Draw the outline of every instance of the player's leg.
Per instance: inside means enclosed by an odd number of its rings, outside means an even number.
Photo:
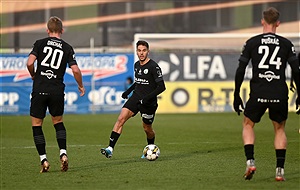
[[[125,107],[124,106],[121,110],[121,111],[116,122],[115,123],[109,139],[109,145],[107,148],[103,148],[99,151],[108,158],[111,158],[113,153],[113,150],[122,132],[123,127],[126,121],[134,115],[134,114],[132,111]]]
[[[285,127],[286,121],[288,114],[288,105],[287,101],[282,101],[275,103],[272,104],[269,110],[269,116],[272,121],[274,128],[275,137],[274,140],[274,145],[276,156],[276,169],[275,180],[278,181],[285,181],[284,174],[284,168],[286,153],[287,143],[287,139],[285,131]]]
[[[257,101],[257,99],[251,98],[247,101],[245,108],[244,113],[245,116],[243,120],[243,129],[242,134],[244,146],[244,150],[246,158],[246,170],[244,174],[244,179],[248,180],[252,179],[254,173],[255,173],[256,169],[254,155],[255,134],[254,129],[255,123],[258,123],[265,112],[267,108],[267,104],[262,103]]]
[[[145,123],[143,119],[143,128],[146,134],[147,139],[147,143],[150,144],[154,144],[155,140],[155,132],[152,126],[152,123],[150,124]]]
[[[153,123],[155,118],[155,114],[158,106],[156,101],[149,105],[140,105],[139,107],[142,119],[142,122],[143,128],[146,134],[147,139],[147,143],[150,144],[154,144],[155,140],[155,132],[152,126]]]
[[[253,176],[256,170],[254,158],[254,150],[255,136],[254,129],[255,123],[245,116],[243,122],[243,129],[242,133],[244,145],[244,150],[246,158],[246,170],[244,176],[244,177],[246,180],[250,180]]]
[[[59,151],[59,156],[61,163],[61,171],[67,171],[68,169],[68,162],[67,149],[66,138],[67,134],[66,129],[63,122],[64,102],[64,96],[63,94],[61,95],[52,95],[50,98],[49,109],[50,115],[51,113],[52,122],[56,131],[56,138],[60,152]]]
[[[50,165],[47,159],[46,152],[46,143],[44,134],[42,129],[43,119],[45,117],[47,106],[46,101],[47,103],[47,97],[39,94],[37,93],[32,93],[30,109],[31,120],[32,124],[33,137],[36,148],[38,153],[40,157],[41,165],[42,168],[40,172],[42,172],[41,173],[49,171]]]
[[[157,103],[155,102],[152,103],[154,104],[146,105],[140,105],[139,107],[142,119],[142,122],[143,128],[145,132],[148,145],[150,144],[154,144],[155,142],[155,132],[152,126],[153,123],[155,118],[155,114],[157,107]],[[145,158],[143,153],[143,156],[142,154],[141,158]]]
[[[54,127],[56,131],[56,137],[58,145],[60,151],[59,153],[61,164],[61,171],[67,171],[68,169],[68,161],[66,139],[67,134],[66,133],[66,129],[63,122],[63,116],[52,116],[52,121],[54,125]]]
[[[100,152],[108,158],[111,158],[115,145],[119,138],[122,132],[123,126],[128,119],[136,115],[137,112],[138,114],[138,107],[139,97],[137,97],[134,93],[125,103],[122,108],[117,120],[115,123],[109,139],[109,146],[106,148],[101,148]]]
[[[275,179],[278,181],[285,181],[284,174],[284,167],[286,152],[287,140],[285,132],[285,122],[287,121],[281,121],[283,122],[279,123],[272,121],[274,126],[275,135],[274,144],[276,155],[276,174]]]

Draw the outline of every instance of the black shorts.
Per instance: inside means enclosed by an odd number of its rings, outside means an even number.
[[[140,99],[137,95],[133,93],[133,95],[127,100],[123,106],[123,107],[128,109],[134,113],[133,117],[134,116],[139,112],[141,113],[141,115],[145,114],[149,115],[153,115],[153,119],[154,121],[154,116],[158,106],[157,101],[151,102],[146,104],[142,104],[140,103]]]
[[[287,120],[288,114],[288,100],[286,99],[274,99],[254,98],[250,98],[247,102],[245,107],[244,114],[246,117],[250,118],[250,120],[256,123],[258,123],[261,119],[267,109],[268,109],[269,113],[269,118],[273,121],[275,121],[279,123],[283,121]]]
[[[46,111],[48,107],[49,113],[53,116],[59,116],[63,115],[64,109],[64,94],[56,95],[51,94],[47,93],[32,93],[30,109],[30,115],[34,117],[42,119],[46,116]]]

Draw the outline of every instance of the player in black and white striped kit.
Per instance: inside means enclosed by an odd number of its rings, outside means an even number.
[[[298,96],[296,100],[296,109],[298,109],[300,102],[299,94],[300,90],[299,64],[293,44],[287,39],[281,36],[275,34],[276,29],[279,25],[279,13],[276,9],[271,7],[263,12],[263,17],[261,21],[263,28],[263,34],[258,35],[251,38],[245,44],[241,55],[239,59],[239,65],[236,71],[235,81],[234,102],[234,109],[239,115],[242,110],[239,108],[243,108],[243,102],[240,96],[240,88],[243,81],[246,67],[251,59],[252,65],[252,78],[250,81],[250,97],[246,104],[244,112],[243,129],[243,136],[244,148],[246,159],[246,171],[243,177],[247,180],[251,179],[256,169],[254,161],[254,141],[255,143],[254,125],[259,122],[264,113],[268,108],[270,118],[274,127],[275,134],[274,143],[276,154],[276,174],[275,179],[278,181],[284,181],[284,167],[286,151],[287,140],[285,132],[285,125],[288,115],[288,88],[286,82],[285,70],[288,62],[291,67],[294,79],[297,89]]]
[[[142,119],[142,123],[144,130],[146,134],[148,144],[154,144],[155,138],[155,132],[153,129],[152,124],[154,121],[155,114],[158,106],[157,101],[157,96],[165,90],[165,86],[161,69],[157,63],[148,57],[149,51],[149,44],[145,41],[138,41],[136,44],[137,52],[136,52],[139,59],[134,65],[135,81],[130,88],[125,91],[122,95],[122,98],[127,99],[129,94],[133,91],[132,96],[126,101],[121,110],[121,112],[115,124],[111,133],[109,144],[108,148],[103,148],[99,151],[108,158],[112,156],[114,147],[118,139],[122,132],[123,127],[126,121],[140,112]]]
[[[63,31],[63,27],[61,19],[55,16],[48,19],[47,28],[48,37],[38,40],[34,43],[33,48],[29,55],[27,63],[27,67],[33,81],[32,95],[31,99],[30,112],[34,142],[40,157],[41,163],[41,173],[46,172],[49,170],[50,165],[46,156],[46,143],[42,128],[43,120],[45,118],[47,107],[51,116],[54,127],[56,131],[56,137],[60,151],[61,171],[68,171],[68,160],[66,148],[66,130],[63,122],[64,104],[64,95],[65,85],[63,81],[67,65],[71,68],[75,79],[78,85],[78,89],[82,97],[85,93],[85,89],[83,85],[81,72],[77,64],[74,51],[72,47],[60,38]],[[37,59],[37,67],[35,72],[34,63]]]

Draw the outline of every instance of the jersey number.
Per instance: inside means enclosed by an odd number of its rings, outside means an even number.
[[[50,67],[54,69],[58,69],[60,66],[62,59],[63,55],[63,51],[59,49],[54,49],[54,52],[53,49],[51,47],[45,46],[43,50],[44,53],[47,53],[45,57],[41,63],[42,66]],[[49,65],[48,59],[49,61],[49,57],[51,59]]]
[[[277,57],[278,52],[280,48],[279,46],[276,46],[269,61],[269,64],[266,63],[266,59],[268,58],[269,54],[269,47],[267,46],[262,46],[264,45],[260,46],[259,45],[258,52],[259,54],[263,54],[263,56],[258,66],[258,68],[265,69],[269,69],[269,65],[276,65],[276,69],[279,70],[282,63],[280,57]]]

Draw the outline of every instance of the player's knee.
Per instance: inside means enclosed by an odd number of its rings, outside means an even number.
[[[144,123],[149,125],[153,123],[154,119],[154,114],[142,114],[142,120]]]

